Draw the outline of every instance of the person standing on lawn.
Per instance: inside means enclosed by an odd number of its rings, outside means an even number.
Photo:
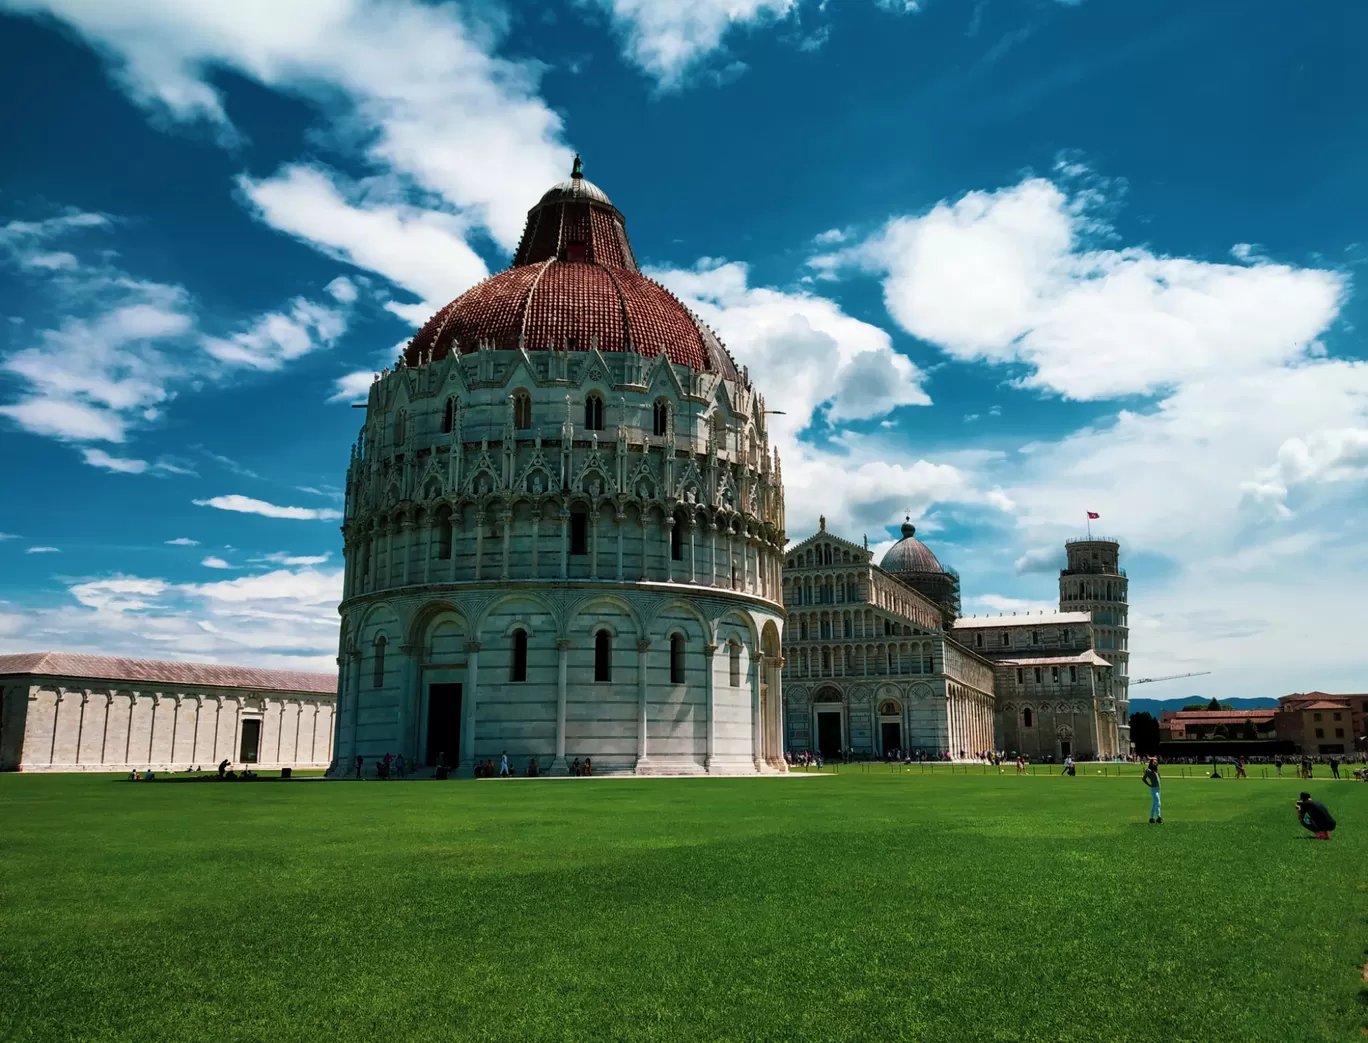
[[[1333,778],[1337,780],[1341,777],[1339,772],[1340,764],[1338,758],[1332,756],[1329,761],[1329,763],[1332,773]]]
[[[1160,792],[1160,776],[1157,758],[1151,757],[1143,774],[1142,778],[1144,782],[1151,790],[1151,807],[1149,823],[1162,823]]]
[[[1326,807],[1320,802],[1312,799],[1309,793],[1302,791],[1295,805],[1298,813],[1298,819],[1304,827],[1313,833],[1314,839],[1329,840],[1331,832],[1336,828],[1336,822]]]

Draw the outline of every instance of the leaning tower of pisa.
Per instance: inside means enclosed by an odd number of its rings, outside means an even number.
[[[1128,699],[1128,580],[1124,569],[1119,567],[1119,543],[1114,538],[1088,538],[1066,541],[1067,565],[1060,573],[1060,611],[1090,612],[1092,617],[1096,652],[1113,665],[1111,691],[1113,696],[1121,751],[1129,750]]]

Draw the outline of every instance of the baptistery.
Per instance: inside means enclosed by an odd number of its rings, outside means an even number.
[[[782,769],[781,650],[784,508],[779,457],[769,446],[764,399],[713,332],[667,290],[639,271],[621,214],[602,190],[584,179],[578,157],[571,178],[551,187],[531,210],[512,266],[473,287],[436,313],[371,387],[347,474],[339,700],[333,774],[352,774],[358,756],[367,774],[385,754],[467,775],[487,760],[522,773],[564,774],[574,762],[591,762],[595,773],[752,773]]]

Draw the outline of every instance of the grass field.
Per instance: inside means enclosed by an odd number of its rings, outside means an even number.
[[[1293,817],[1297,780],[1168,780],[1162,826],[1147,824],[1148,792],[1134,777],[1020,778],[1007,774],[857,772],[824,778],[201,784],[170,780],[138,785],[104,776],[0,776],[0,1040],[837,1040],[1339,1040],[1363,1038],[1368,785],[1317,780],[1309,787],[1327,802],[1342,825],[1332,843],[1308,841]]]

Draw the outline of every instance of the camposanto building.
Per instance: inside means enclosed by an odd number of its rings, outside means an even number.
[[[563,773],[570,759],[592,759],[596,769],[648,773],[753,773],[782,767],[781,566],[785,543],[781,467],[768,442],[763,398],[710,330],[637,266],[620,213],[601,190],[583,178],[578,159],[571,179],[553,186],[532,209],[512,267],[479,284],[439,311],[373,385],[346,482],[345,559],[335,771],[346,772],[354,759],[403,753],[410,763],[449,764],[468,774],[475,762],[507,753],[520,772],[534,756],[544,772]]]

